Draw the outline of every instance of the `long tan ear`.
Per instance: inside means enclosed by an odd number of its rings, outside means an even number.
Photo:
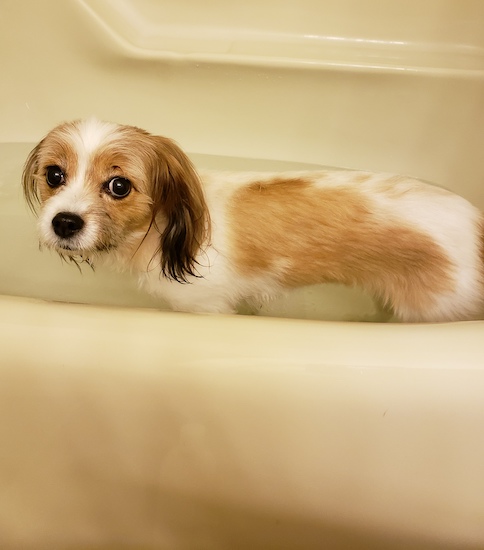
[[[210,217],[199,177],[190,160],[176,144],[167,138],[157,136],[153,136],[157,154],[157,160],[155,168],[153,196],[153,223],[159,213],[163,214],[166,225],[161,233],[160,239],[161,267],[163,275],[178,282],[187,282],[187,276],[198,276],[196,270],[196,257],[203,243],[209,238],[210,230]]]
[[[36,179],[36,174],[38,167],[38,155],[42,142],[41,142],[31,151],[25,163],[22,175],[22,184],[24,196],[28,205],[33,212],[35,212],[36,208],[40,201],[37,188]]]

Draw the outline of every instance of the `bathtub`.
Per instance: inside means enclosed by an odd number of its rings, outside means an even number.
[[[200,167],[270,170],[325,166],[405,173],[449,187],[484,208],[482,146],[484,135],[484,5],[476,0],[400,0],[385,4],[375,0],[277,2],[270,0],[232,4],[219,0],[207,4],[178,0],[28,0],[4,3],[0,23],[0,251],[0,545],[1,549],[165,549],[170,550],[283,549],[484,549],[484,322],[414,325],[387,323],[366,295],[335,286],[299,290],[250,312],[243,304],[237,317],[177,314],[140,292],[130,276],[64,265],[56,255],[38,250],[34,219],[23,202],[19,182],[23,161],[35,142],[59,121],[92,115],[135,125],[175,138]]]

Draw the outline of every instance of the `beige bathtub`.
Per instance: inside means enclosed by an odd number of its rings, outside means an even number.
[[[449,187],[484,208],[484,4],[478,0],[324,1],[191,2],[187,0],[2,0],[0,26],[0,549],[151,549],[182,550],[283,549],[484,549],[484,322],[405,326],[372,321],[384,321],[367,296],[336,286],[299,291],[260,308],[257,316],[218,317],[174,314],[139,292],[130,277],[76,269],[37,247],[34,219],[23,204],[19,182],[22,164],[33,143],[59,121],[91,115],[137,125],[175,138],[201,167],[268,169],[323,165],[407,173]]]

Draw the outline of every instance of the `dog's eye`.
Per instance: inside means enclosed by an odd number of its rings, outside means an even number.
[[[64,173],[60,167],[55,165],[56,166],[48,166],[46,172],[46,180],[49,186],[53,188],[57,187],[65,183],[65,177]]]
[[[106,185],[106,189],[110,195],[114,198],[119,199],[126,197],[130,193],[131,189],[131,183],[128,179],[120,177],[116,177],[108,181]]]

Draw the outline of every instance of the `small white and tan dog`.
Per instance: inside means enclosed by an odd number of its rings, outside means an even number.
[[[184,152],[170,139],[150,134],[140,129],[91,119],[63,124],[53,129],[32,151],[24,168],[23,185],[26,199],[34,210],[40,201],[39,231],[41,244],[74,261],[103,262],[134,271],[148,292],[166,299],[175,310],[197,312],[232,312],[241,299],[266,299],[293,287],[334,281],[363,288],[401,320],[438,322],[479,318],[484,313],[484,222],[481,212],[464,199],[445,190],[405,177],[354,171],[325,170],[314,172],[270,173],[197,172]]]

